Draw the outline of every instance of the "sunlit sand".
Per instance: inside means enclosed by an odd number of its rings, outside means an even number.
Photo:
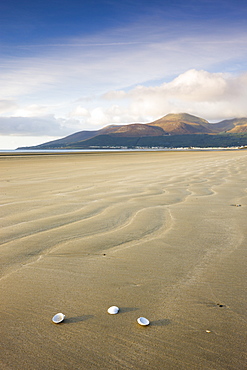
[[[246,303],[245,266],[247,235],[246,223],[247,215],[247,151],[240,150],[211,152],[148,152],[92,153],[60,155],[24,155],[0,157],[1,179],[1,281],[1,369],[203,369],[244,369],[246,365]],[[59,325],[52,324],[52,317],[59,312],[66,316]],[[118,315],[108,315],[107,309],[115,304],[119,309]],[[148,318],[150,324],[144,327],[137,324],[138,317]]]

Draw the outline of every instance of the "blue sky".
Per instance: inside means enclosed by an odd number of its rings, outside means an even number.
[[[94,130],[113,123],[149,122],[170,113],[185,112],[206,118],[211,122],[229,118],[247,116],[247,4],[245,0],[162,1],[98,0],[84,1],[52,0],[48,1],[10,0],[0,5],[0,148],[5,149],[40,143],[82,130]]]

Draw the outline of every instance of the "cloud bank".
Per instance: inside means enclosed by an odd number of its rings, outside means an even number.
[[[202,117],[212,122],[230,118],[247,116],[247,73],[236,75],[217,73],[211,73],[207,71],[191,69],[177,76],[169,82],[151,86],[140,85],[128,90],[111,90],[97,98],[93,98],[88,102],[81,99],[81,103],[77,101],[65,117],[56,117],[51,114],[46,114],[48,107],[32,105],[16,109],[17,114],[22,112],[24,116],[0,116],[0,135],[42,136],[47,135],[57,137],[65,136],[75,132],[87,129],[98,129],[109,124],[120,124],[136,122],[150,122],[167,114],[185,112]],[[15,101],[0,101],[0,108],[3,112],[17,106]]]
[[[112,90],[101,96],[103,102],[109,104],[105,109],[103,105],[90,111],[81,105],[79,105],[71,112],[71,116],[80,118],[92,125],[99,125],[108,123],[146,122],[160,117],[166,114],[184,112],[200,116],[209,120],[218,120],[230,118],[247,116],[247,72],[238,76],[228,74],[216,73],[212,73],[202,70],[191,69],[179,75],[170,82],[155,86],[146,86],[140,85],[128,91],[120,90]]]
[[[71,133],[72,130],[75,130],[78,124],[78,121],[71,119],[57,119],[52,116],[45,116],[41,117],[0,117],[0,135],[6,135],[29,136],[54,136],[54,137],[67,135]]]

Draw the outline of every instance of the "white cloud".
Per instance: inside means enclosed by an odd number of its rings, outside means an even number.
[[[56,81],[57,71],[49,66],[41,59],[40,62],[37,58],[33,58],[27,59],[19,58],[13,61],[6,61],[7,66],[0,74],[0,83],[1,85],[0,98],[5,99],[7,98],[12,99],[17,97],[35,93],[45,90],[50,86]],[[32,65],[36,65],[35,67]]]
[[[64,119],[57,119],[52,116],[45,116],[43,117],[0,117],[0,134],[5,135],[31,136],[64,136],[74,132],[75,130],[79,128],[79,122],[72,119],[68,120]]]
[[[90,112],[85,108],[79,105],[73,110],[68,114],[72,117],[86,117],[90,116]]]
[[[105,99],[108,100],[121,99],[126,98],[127,95],[125,91],[123,90],[120,90],[116,91],[109,91],[101,96]]]
[[[10,112],[12,112],[18,108],[18,107],[17,103],[13,100],[2,99],[1,101],[0,99],[0,114],[6,114]]]
[[[122,122],[120,118],[123,118],[123,109],[118,106],[114,105],[113,105],[108,108],[102,107],[97,107],[90,110],[87,109],[81,106],[77,106],[69,115],[71,117],[77,117],[81,119],[84,123],[91,126],[95,126],[99,128],[103,126],[107,125],[112,122],[118,123]]]
[[[106,112],[101,107],[97,107],[97,108],[91,110],[90,115],[90,116],[88,119],[88,123],[92,124],[93,125],[105,125],[109,122],[107,116]]]
[[[225,93],[227,88],[227,83],[225,78],[223,74],[219,73],[211,73],[202,70],[200,71],[193,69],[180,75],[176,78],[170,83],[161,85],[161,91],[166,94],[168,93],[179,98],[183,100],[194,101],[199,101],[212,100],[223,97]]]
[[[114,105],[117,97],[120,105],[121,100],[127,99],[131,102],[127,109],[130,115],[136,120],[136,118],[142,119],[156,118],[171,112],[175,113],[182,112],[187,112],[192,114],[199,115],[207,119],[220,119],[243,116],[247,116],[247,108],[246,104],[247,98],[247,73],[237,76],[219,73],[211,73],[202,70],[198,71],[193,69],[181,74],[170,82],[155,86],[148,87],[140,85],[124,94],[115,94],[114,91],[102,96],[102,100],[107,98],[108,103],[112,97]],[[122,114],[126,114],[126,107],[123,108]]]
[[[26,105],[21,107],[17,107],[12,117],[40,117],[48,115],[51,108],[47,106],[35,104],[31,104],[26,106]]]

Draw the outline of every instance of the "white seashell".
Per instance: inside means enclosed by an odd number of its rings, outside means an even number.
[[[64,320],[65,316],[65,315],[61,313],[57,313],[52,319],[52,320],[55,324],[59,324],[60,323]]]
[[[110,314],[117,314],[119,312],[119,308],[116,306],[112,306],[106,311]]]
[[[149,323],[149,320],[143,317],[139,317],[137,320],[138,324],[143,325],[141,326],[145,326],[149,325],[150,321]]]

